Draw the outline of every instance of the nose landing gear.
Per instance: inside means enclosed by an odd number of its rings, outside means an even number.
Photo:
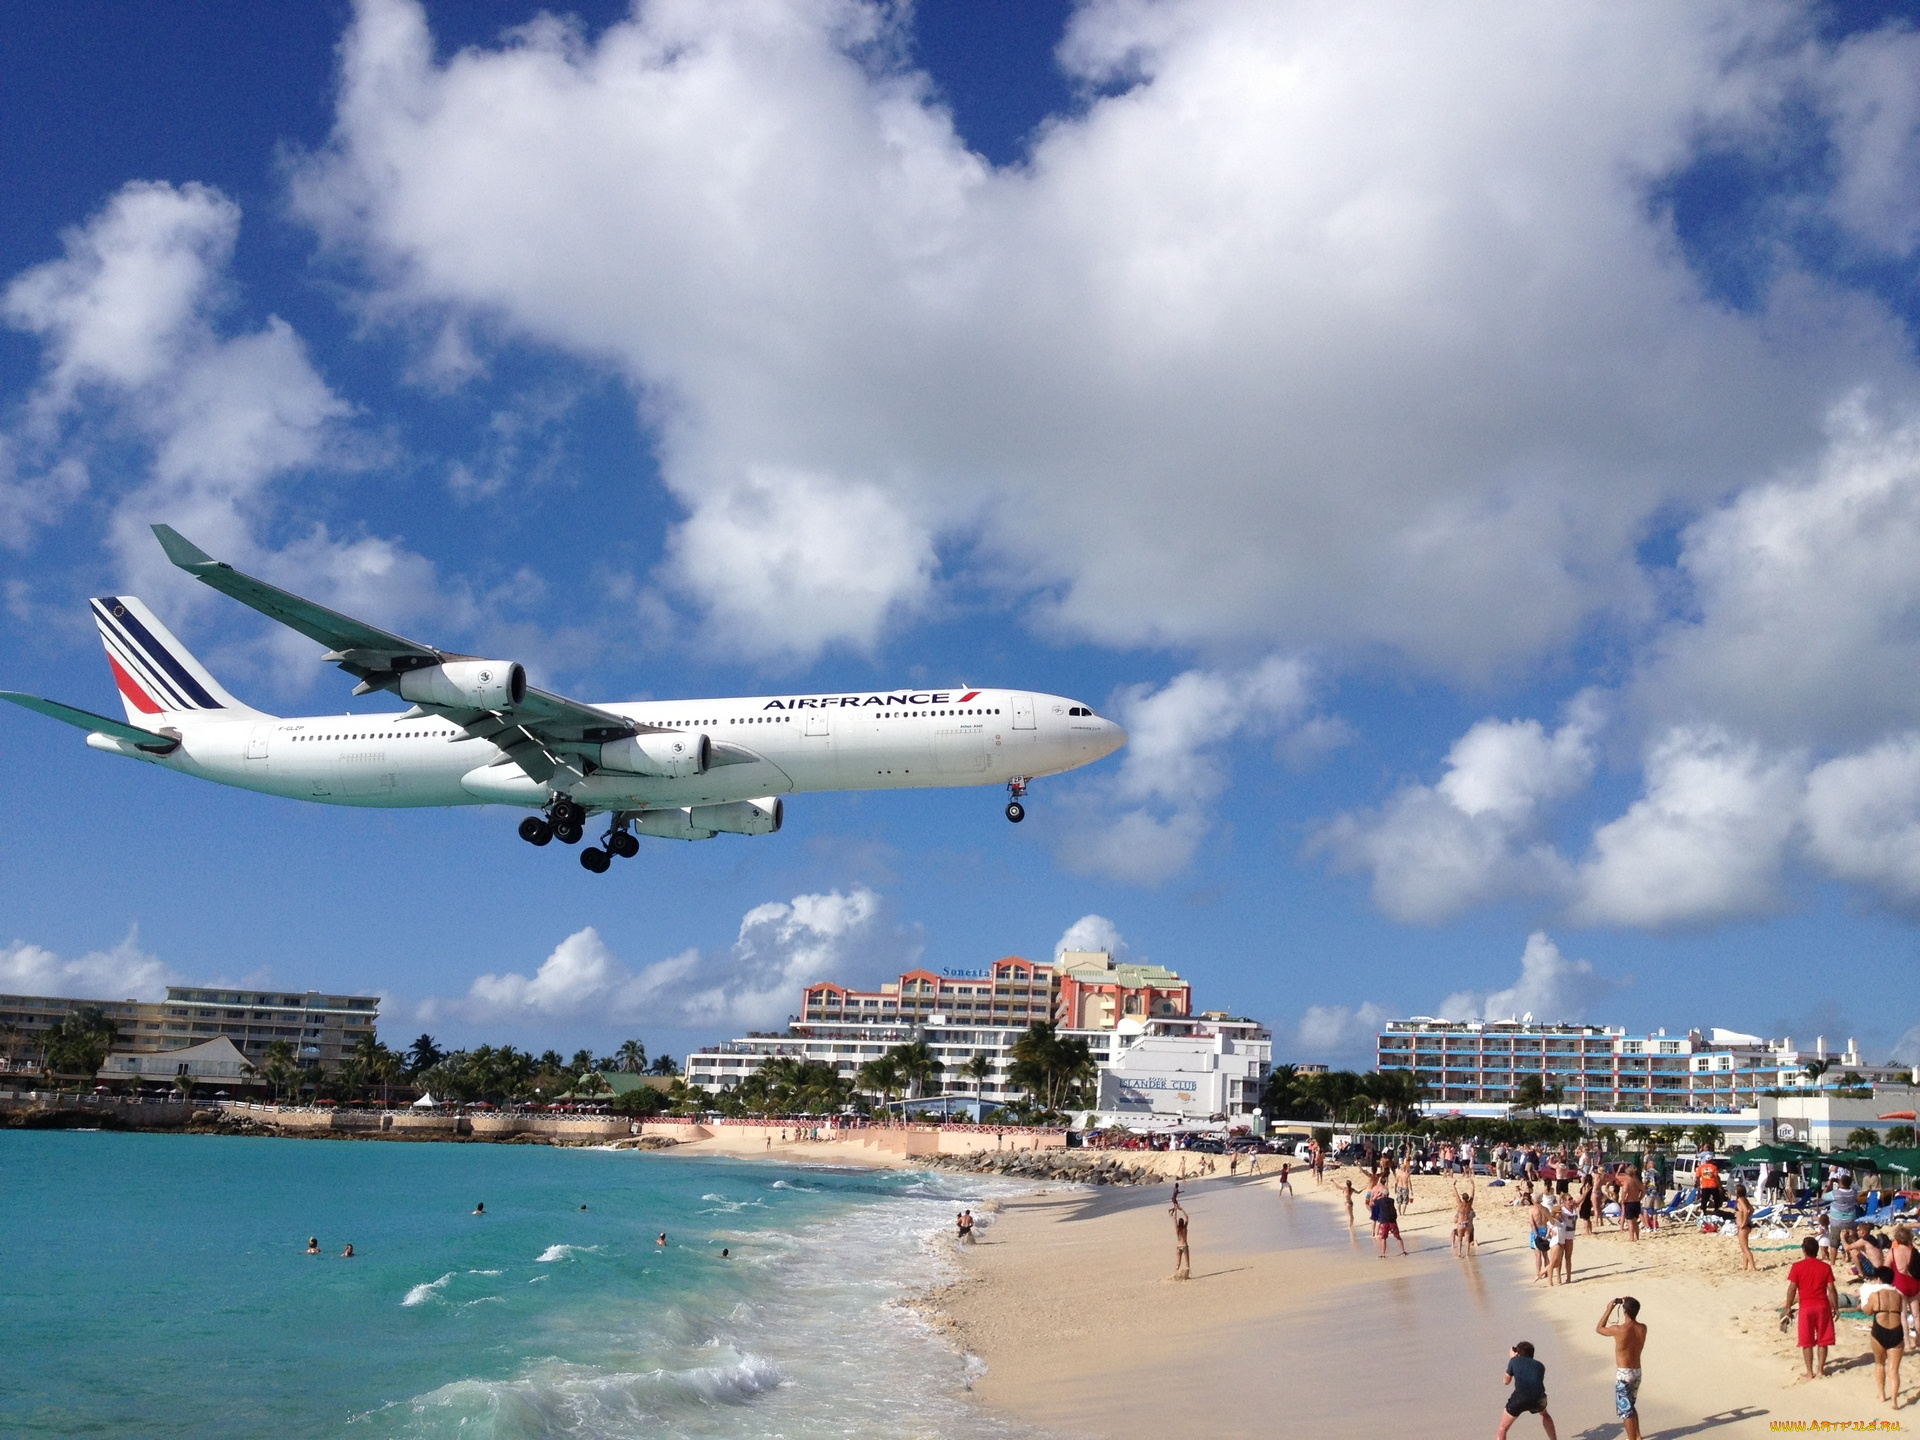
[[[1013,823],[1020,823],[1025,817],[1026,812],[1022,801],[1027,794],[1028,778],[1022,777],[1008,781],[1009,801],[1005,808],[1006,818]]]

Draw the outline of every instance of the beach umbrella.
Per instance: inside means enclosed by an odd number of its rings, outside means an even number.
[[[1891,1172],[1909,1175],[1920,1173],[1920,1149],[1873,1146],[1864,1153],[1873,1169],[1881,1173]]]
[[[1783,1163],[1808,1160],[1817,1157],[1817,1153],[1809,1148],[1790,1145],[1774,1144],[1758,1146],[1734,1153],[1728,1158],[1735,1163]]]

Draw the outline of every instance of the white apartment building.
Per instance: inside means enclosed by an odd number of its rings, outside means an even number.
[[[1521,1080],[1531,1075],[1562,1092],[1562,1104],[1585,1110],[1680,1110],[1735,1111],[1753,1107],[1766,1091],[1779,1089],[1830,1090],[1851,1082],[1867,1086],[1910,1083],[1913,1067],[1866,1063],[1851,1039],[1843,1052],[1829,1053],[1823,1036],[1809,1053],[1796,1049],[1790,1037],[1777,1042],[1723,1029],[1631,1035],[1620,1029],[1581,1024],[1542,1024],[1529,1019],[1483,1022],[1416,1017],[1388,1022],[1377,1035],[1377,1067],[1412,1070],[1428,1092],[1427,1108],[1511,1103]],[[1818,1059],[1829,1062],[1817,1081],[1808,1074],[1808,1062]]]

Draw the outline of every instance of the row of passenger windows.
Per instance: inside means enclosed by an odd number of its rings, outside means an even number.
[[[294,741],[313,741],[418,738],[451,735],[455,733],[452,729],[438,730],[319,735],[305,734],[296,734],[291,737]]]

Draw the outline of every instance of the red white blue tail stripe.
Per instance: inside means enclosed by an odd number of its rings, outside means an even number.
[[[95,597],[90,603],[129,721],[137,722],[143,717],[170,713],[244,710],[136,597]]]

